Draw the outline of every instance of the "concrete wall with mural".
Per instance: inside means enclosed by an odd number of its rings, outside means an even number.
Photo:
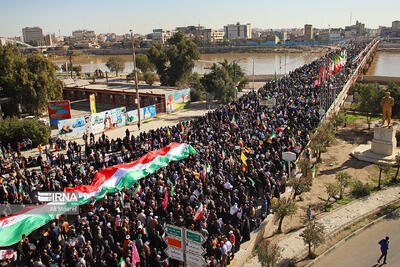
[[[142,120],[157,116],[156,115],[156,107],[153,105],[152,105],[140,109],[140,116],[141,120]],[[137,108],[136,110],[128,111],[126,114],[126,116],[127,124],[131,124],[138,121],[138,115]]]
[[[62,138],[73,139],[82,137],[85,132],[88,134],[90,131],[90,116],[83,116],[85,117],[80,117],[71,119],[67,119],[58,121],[58,133]]]
[[[166,94],[165,95],[166,112],[170,112],[184,108],[190,101],[190,88]]]
[[[113,128],[124,126],[126,125],[126,116],[125,118],[126,109],[125,107],[122,107],[110,110],[109,110],[91,115],[90,130],[91,133],[95,134],[100,133],[104,131],[109,130]]]
[[[58,133],[62,138],[71,139],[81,138],[86,131],[87,135],[91,133],[96,134],[115,128],[127,125],[132,123],[138,121],[137,114],[137,110],[134,110],[127,112],[125,107],[121,107],[86,116],[70,119],[65,119],[58,122]],[[156,107],[152,105],[140,109],[140,115],[142,120],[144,120],[156,116]]]

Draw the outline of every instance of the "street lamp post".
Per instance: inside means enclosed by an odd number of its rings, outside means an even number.
[[[133,69],[135,77],[136,98],[137,103],[138,119],[138,129],[140,130],[141,119],[140,116],[140,100],[138,88],[138,80],[136,68],[136,58],[135,53],[134,38],[133,31],[132,29],[130,30],[132,42],[132,47],[133,65]]]

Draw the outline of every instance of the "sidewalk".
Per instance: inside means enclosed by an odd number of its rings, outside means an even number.
[[[400,199],[400,185],[396,185],[379,191],[370,196],[357,200],[347,205],[334,210],[326,215],[317,220],[320,223],[325,227],[325,234],[328,236],[333,234],[338,230],[349,225],[354,222],[374,212],[375,210],[392,202]],[[283,259],[299,257],[306,252],[306,247],[300,234],[303,232],[303,228],[284,236],[279,240],[278,245],[282,248],[281,257]]]
[[[326,236],[332,235],[337,231],[371,214],[379,208],[398,200],[400,200],[400,185],[396,185],[379,191],[370,196],[357,200],[347,205],[334,210],[317,220],[320,223],[324,224]],[[303,240],[300,236],[304,229],[302,228],[298,230],[284,235],[283,235],[277,243],[281,249],[281,260],[300,257],[307,252],[307,248]],[[262,267],[256,256],[252,257],[250,251],[242,261],[244,264],[239,266],[250,267]],[[275,229],[277,226],[267,225]]]

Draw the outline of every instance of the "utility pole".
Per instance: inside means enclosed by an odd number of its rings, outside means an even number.
[[[130,30],[131,34],[132,43],[132,47],[133,65],[133,69],[135,76],[135,80],[136,96],[138,115],[138,127],[140,131],[141,118],[140,117],[140,100],[138,88],[138,80],[136,68],[136,59],[135,52],[134,39],[133,30]]]
[[[255,69],[254,56],[253,59],[253,76],[252,74],[253,78],[253,92],[255,89],[255,75],[254,71],[255,73]]]
[[[69,65],[70,72],[70,76],[72,80],[73,71],[72,60],[72,56],[73,52],[71,51],[68,52],[70,63],[70,67]]]

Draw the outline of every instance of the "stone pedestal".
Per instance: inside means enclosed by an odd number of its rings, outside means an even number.
[[[395,126],[387,127],[388,126],[382,127],[376,125],[374,128],[374,136],[372,141],[371,148],[372,152],[378,154],[385,155],[389,156],[394,154],[396,146],[397,146],[396,135],[396,130],[397,126],[393,125]]]

